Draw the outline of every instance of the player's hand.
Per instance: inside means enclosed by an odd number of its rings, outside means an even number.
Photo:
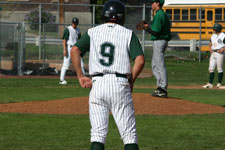
[[[64,49],[63,54],[66,58],[67,56],[67,51],[68,50]]]
[[[128,80],[130,85],[131,93],[133,90],[133,85],[134,83],[132,78],[131,76]]]
[[[211,49],[209,50],[212,55],[213,51],[213,50]]]
[[[222,48],[218,50],[218,53],[223,53],[224,51],[224,49]]]
[[[140,21],[140,22],[136,24],[136,29],[139,30],[144,30],[148,29],[149,25],[148,24],[146,21]]]
[[[92,86],[92,80],[89,78],[85,76],[79,78],[79,82],[82,88],[91,88]]]

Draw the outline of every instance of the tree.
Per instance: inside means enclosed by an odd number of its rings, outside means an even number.
[[[38,8],[31,10],[27,15],[26,13],[24,20],[29,23],[31,23],[30,26],[31,29],[34,30],[38,30],[39,26],[39,8]],[[45,11],[43,10],[45,9],[41,8],[41,23],[54,23],[56,20],[56,16],[52,15],[49,11]]]
[[[95,7],[95,19],[96,23],[95,21],[96,24],[101,24],[102,22],[102,16],[101,18],[102,12],[102,8],[104,7],[100,6],[96,6],[98,7]],[[109,0],[91,0],[91,4],[102,5],[103,5]],[[92,8],[93,10],[93,7]]]
[[[91,0],[91,4],[98,4],[102,5],[109,0]]]

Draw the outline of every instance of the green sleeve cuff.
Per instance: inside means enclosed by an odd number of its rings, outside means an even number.
[[[86,33],[85,32],[77,42],[75,45],[76,46],[80,49],[82,58],[84,56],[86,52],[90,51],[90,38],[87,32]]]
[[[70,29],[66,28],[64,30],[62,39],[68,40],[69,38],[69,30]]]
[[[130,55],[132,59],[134,59],[138,56],[140,55],[144,55],[142,47],[137,36],[133,33],[132,32],[132,36],[130,44]]]

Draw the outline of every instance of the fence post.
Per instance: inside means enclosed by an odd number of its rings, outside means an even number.
[[[18,49],[16,58],[17,62],[16,61],[17,67],[17,75],[19,76],[23,76],[24,60],[25,62],[24,58],[25,60],[25,24],[23,23],[18,23],[17,26],[17,31],[18,45]]]
[[[92,14],[92,20],[93,24],[92,22],[94,28],[95,24],[95,15],[96,9],[95,11],[96,7],[95,4],[93,4],[93,8],[92,12],[93,16]]]
[[[199,24],[200,22],[199,33],[199,62],[201,62],[201,31],[202,27],[201,29],[202,25],[202,10],[200,6],[199,12],[200,10],[199,15],[199,22],[200,20]]]
[[[196,52],[196,39],[191,39],[190,42],[190,51],[192,52]]]
[[[145,46],[145,30],[143,30],[142,33],[142,46],[144,52]],[[145,18],[146,10],[146,6],[147,5],[143,4],[143,13],[142,20],[145,20],[146,16]]]
[[[0,70],[1,68],[1,14],[2,8],[0,6]],[[0,72],[1,74],[1,70]]]
[[[42,44],[43,44],[42,48],[43,46],[42,51],[42,68],[45,69],[46,68],[45,65],[46,54],[45,43],[46,34],[44,33],[46,32],[45,29],[47,25],[48,24],[44,24],[43,22],[43,41]]]
[[[41,22],[41,18],[42,20],[41,16],[42,12],[41,11],[41,3],[39,6],[39,60],[41,60],[41,24],[42,26]]]

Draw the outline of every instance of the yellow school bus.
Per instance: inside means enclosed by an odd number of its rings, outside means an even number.
[[[204,40],[210,40],[210,38],[213,32],[212,28],[215,23],[219,23],[223,26],[223,30],[221,31],[225,32],[225,3],[223,4],[201,4],[203,5],[198,4],[198,5],[194,4],[178,5],[179,4],[171,5],[164,5],[163,9],[168,15],[171,21],[171,26],[172,24],[171,30],[173,37],[182,40],[189,40],[194,39],[199,40],[200,38],[200,25],[201,27],[201,39]],[[206,47],[202,47],[202,50],[208,50],[208,46],[204,46]]]

